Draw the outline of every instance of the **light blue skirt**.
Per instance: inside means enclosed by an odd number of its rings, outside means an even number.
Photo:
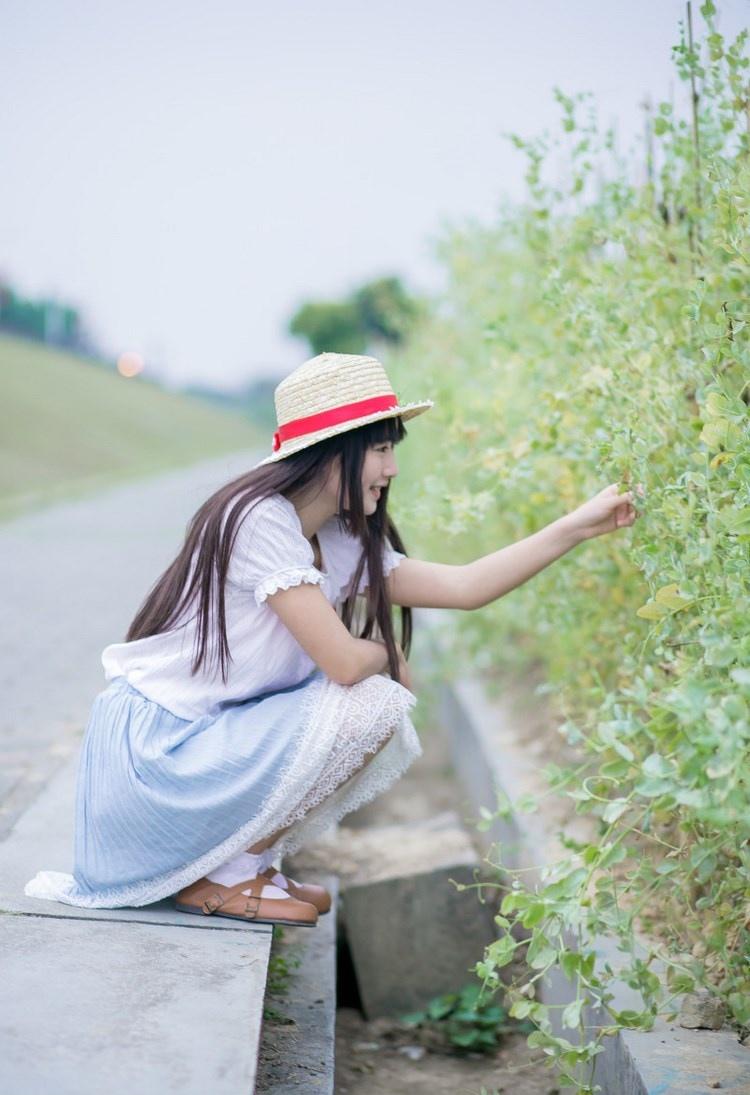
[[[288,828],[273,847],[278,857],[297,850],[343,816],[388,788],[422,752],[408,713],[417,698],[403,686],[380,673],[350,686],[337,685],[316,668],[307,679],[293,686],[223,706],[218,714],[185,721],[146,697],[121,676],[114,679],[94,700],[82,743],[76,791],[73,875],[43,870],[24,887],[27,895],[88,907],[142,906],[176,893],[240,851],[282,828]]]

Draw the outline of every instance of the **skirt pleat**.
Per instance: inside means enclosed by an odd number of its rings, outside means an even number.
[[[373,675],[351,686],[338,685],[317,669],[299,684],[223,706],[218,713],[191,720],[179,718],[142,694],[122,677],[115,678],[94,700],[81,747],[76,789],[73,875],[43,870],[24,887],[27,895],[85,907],[143,906],[177,892],[243,849],[288,826],[273,848],[278,857],[297,850],[344,816],[391,786],[423,751],[408,712],[417,700],[411,691],[382,674]]]

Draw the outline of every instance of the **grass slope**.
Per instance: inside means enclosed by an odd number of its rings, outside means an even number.
[[[56,500],[80,496],[114,483],[181,466],[232,451],[255,448],[261,456],[268,448],[268,437],[239,415],[212,408],[202,401],[164,390],[142,379],[126,380],[108,367],[22,339],[0,335],[0,521]]]

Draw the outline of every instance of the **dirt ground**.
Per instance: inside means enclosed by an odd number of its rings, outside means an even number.
[[[433,1048],[426,1048],[413,1032],[400,1030],[388,1020],[366,1020],[356,1008],[340,1008],[337,1013],[336,1064],[336,1095],[457,1095],[511,1095],[558,1095],[553,1076],[526,1047],[524,1035],[510,1035],[494,1056],[472,1055],[461,1057]]]
[[[527,1048],[524,1034],[506,1035],[495,1054],[458,1054],[445,1047],[437,1036],[386,1018],[367,1020],[356,1005],[356,988],[349,985],[345,968],[339,975],[339,1006],[337,1011],[335,1095],[440,1095],[501,1095],[523,1091],[524,1095],[557,1095],[554,1073],[544,1064],[549,1058]],[[455,811],[466,823],[471,836],[473,812],[453,776],[447,735],[433,719],[428,728],[420,730],[424,754],[391,790],[346,818],[340,829],[356,829],[429,819],[446,811]],[[309,847],[286,864],[291,873],[291,867],[338,869],[336,864],[326,863],[324,844]],[[292,1032],[266,1022],[264,1040],[270,1051],[272,1041],[282,1043]]]

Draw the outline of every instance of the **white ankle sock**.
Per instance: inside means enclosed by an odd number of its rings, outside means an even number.
[[[205,876],[208,880],[227,887],[257,877],[258,873],[267,866],[265,853],[256,854],[241,852],[236,855],[226,862],[220,865]],[[264,886],[261,894],[262,898],[288,898],[289,894],[285,892],[279,892],[279,887],[275,885]]]

